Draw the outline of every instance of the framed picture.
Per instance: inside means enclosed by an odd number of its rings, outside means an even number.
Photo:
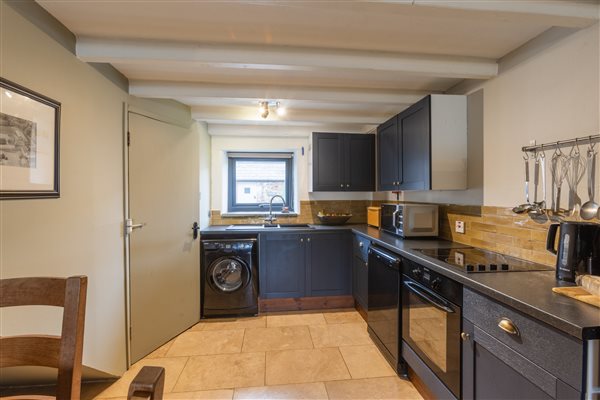
[[[59,198],[59,145],[60,103],[0,77],[0,199]]]

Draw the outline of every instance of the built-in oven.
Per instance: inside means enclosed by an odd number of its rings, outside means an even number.
[[[433,391],[437,398],[460,398],[461,344],[461,326],[462,285],[419,264],[405,259],[402,268],[403,275],[402,294],[402,355],[408,364]]]

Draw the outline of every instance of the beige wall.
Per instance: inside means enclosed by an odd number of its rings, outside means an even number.
[[[599,24],[575,33],[549,46],[537,54],[504,72],[481,86],[484,93],[484,205],[510,207],[524,202],[523,186],[524,174],[521,147],[533,140],[543,143],[600,133],[600,111]],[[585,181],[580,184],[578,194],[586,201],[588,196]],[[561,204],[566,207],[566,189]],[[599,192],[596,188],[596,198]]]
[[[123,212],[122,166],[122,148],[123,104],[127,99],[127,94],[116,87],[90,66],[77,60],[73,55],[25,20],[4,3],[0,3],[1,11],[1,76],[50,97],[62,103],[60,150],[60,185],[61,197],[57,199],[5,201],[0,202],[1,224],[1,236],[0,273],[2,278],[22,276],[52,276],[87,275],[89,280],[83,359],[85,365],[117,375],[125,370],[124,287],[122,221]],[[38,330],[49,333],[60,333],[60,313],[36,309],[2,311],[1,335]]]
[[[210,223],[210,206],[211,174],[211,138],[208,132],[206,122],[195,122],[193,128],[199,133],[200,147],[199,159],[200,173],[200,219],[199,223],[201,228],[207,227]]]

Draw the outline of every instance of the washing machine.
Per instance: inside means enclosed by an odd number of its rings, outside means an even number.
[[[258,315],[258,275],[257,238],[245,238],[243,239],[208,239],[201,242],[202,257],[201,272],[201,318]]]

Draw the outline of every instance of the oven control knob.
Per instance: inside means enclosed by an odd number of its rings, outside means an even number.
[[[423,273],[420,269],[416,268],[412,270],[412,275],[417,278],[418,278],[422,277]]]
[[[439,278],[434,278],[431,283],[431,287],[435,290],[438,290],[440,288],[442,280]]]

